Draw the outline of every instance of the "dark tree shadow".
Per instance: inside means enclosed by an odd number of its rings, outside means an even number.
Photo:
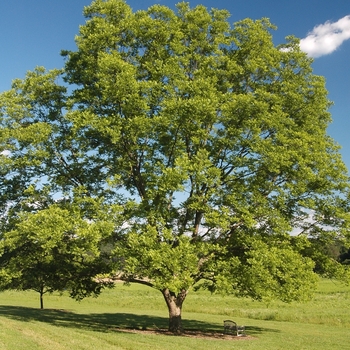
[[[100,332],[109,332],[122,331],[127,329],[148,330],[167,329],[169,320],[165,317],[161,317],[150,315],[142,315],[126,313],[103,313],[85,314],[75,313],[69,310],[51,309],[44,309],[42,310],[34,308],[14,306],[4,306],[0,305],[0,314],[8,318],[24,322],[37,321],[42,322],[61,327],[85,329]],[[185,331],[196,331],[216,333],[223,333],[223,327],[207,322],[184,319],[183,324]],[[251,326],[246,326],[246,333],[249,335],[256,335],[267,332],[278,332],[278,330]]]

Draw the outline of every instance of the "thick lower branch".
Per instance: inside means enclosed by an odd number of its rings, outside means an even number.
[[[113,280],[126,282],[127,283],[135,283],[144,285],[154,288],[154,284],[151,281],[147,280],[130,277],[125,276],[122,274],[118,274],[120,275],[115,275],[113,278]]]

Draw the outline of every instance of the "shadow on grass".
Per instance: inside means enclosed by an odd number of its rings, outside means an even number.
[[[128,329],[150,330],[151,329],[166,329],[168,325],[168,320],[167,318],[150,315],[143,315],[124,313],[107,313],[79,314],[68,310],[50,309],[46,309],[42,310],[34,308],[11,306],[4,306],[0,305],[0,315],[5,317],[24,322],[37,321],[51,324],[57,326],[71,328],[76,328],[101,332],[107,332]],[[184,329],[190,331],[212,332],[219,333],[223,331],[223,327],[213,324],[196,320],[183,319],[183,325]],[[246,332],[250,335],[255,335],[267,332],[278,332],[278,330],[251,326],[246,326]]]

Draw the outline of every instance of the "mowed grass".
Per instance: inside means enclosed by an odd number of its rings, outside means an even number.
[[[158,292],[147,287],[138,285],[126,286],[118,284],[114,289],[104,291],[99,298],[88,298],[79,303],[71,299],[66,295],[52,294],[45,297],[45,309],[40,311],[38,294],[33,292],[24,292],[8,291],[0,294],[0,350],[32,349],[36,350],[45,349],[56,350],[71,349],[124,349],[136,350],[151,349],[211,349],[235,349],[268,350],[283,349],[328,350],[347,349],[350,342],[350,288],[328,280],[322,280],[313,300],[306,303],[285,304],[280,302],[272,302],[268,304],[228,296],[224,297],[203,292],[190,293],[183,306],[183,321],[185,329],[191,330],[196,329],[208,332],[222,332],[224,319],[232,319],[245,326],[248,337],[236,339],[218,338],[195,338],[183,336],[172,336],[161,334],[151,334],[144,332],[134,333],[126,330],[135,329],[163,329],[167,327],[168,320],[167,310],[162,295]]]

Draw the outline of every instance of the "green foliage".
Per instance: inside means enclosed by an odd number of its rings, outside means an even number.
[[[100,251],[100,245],[113,229],[113,223],[102,219],[88,222],[85,217],[86,212],[82,212],[82,208],[97,206],[90,199],[78,201],[72,204],[65,203],[64,207],[54,204],[45,209],[30,213],[21,213],[13,229],[3,234],[0,243],[1,253],[0,262],[1,272],[4,277],[1,281],[2,288],[6,288],[26,290],[31,289],[43,295],[48,292],[69,290],[71,295],[78,299],[94,294],[98,294],[104,286],[111,285],[108,281],[97,279],[98,275],[109,272],[109,263]]]
[[[88,19],[77,38],[78,51],[63,53],[67,58],[64,80],[76,86],[69,101],[77,108],[68,117],[80,133],[97,141],[90,142],[90,152],[101,152],[110,178],[117,178],[117,184],[134,197],[128,225],[114,252],[120,259],[119,267],[127,281],[145,281],[158,289],[168,288],[176,292],[189,289],[198,283],[215,291],[231,292],[259,299],[277,297],[287,301],[306,298],[314,288],[315,279],[309,246],[323,256],[313,241],[305,241],[304,236],[319,238],[335,236],[344,240],[348,234],[348,217],[345,197],[348,187],[346,171],[338,153],[338,146],[325,134],[330,118],[328,100],[323,78],[312,74],[311,61],[299,48],[297,39],[289,36],[285,45],[273,46],[270,30],[275,28],[267,19],[255,21],[247,19],[229,27],[227,10],[208,10],[203,5],[191,9],[187,3],[178,3],[176,13],[160,4],[134,14],[124,1],[95,1],[84,10]],[[290,237],[289,232],[299,227],[303,234],[299,237]]]

